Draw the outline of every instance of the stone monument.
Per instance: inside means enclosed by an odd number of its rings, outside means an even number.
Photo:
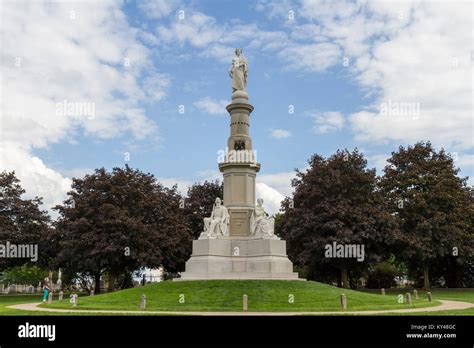
[[[230,115],[230,134],[225,155],[219,166],[224,178],[224,193],[223,202],[216,196],[211,216],[204,219],[204,230],[198,239],[193,242],[192,256],[186,263],[185,270],[177,280],[218,279],[280,279],[289,280],[298,279],[298,274],[293,271],[293,265],[286,255],[286,242],[274,235],[274,220],[265,211],[262,199],[258,199],[255,207],[255,191],[256,175],[260,169],[260,164],[256,162],[256,157],[252,145],[252,140],[249,133],[250,115],[254,108],[250,103],[246,89],[248,73],[248,62],[242,53],[242,49],[237,48],[228,73],[232,80],[232,101],[226,108]]]

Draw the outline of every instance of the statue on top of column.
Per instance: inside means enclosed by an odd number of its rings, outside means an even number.
[[[238,90],[246,91],[248,71],[248,63],[247,59],[243,56],[241,47],[240,48],[235,49],[235,56],[232,61],[232,63],[229,70],[229,74],[232,80],[232,91],[233,93]]]

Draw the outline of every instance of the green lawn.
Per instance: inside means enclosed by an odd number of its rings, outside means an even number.
[[[340,304],[340,293],[346,293],[348,303],[348,310],[375,310],[425,307],[437,305],[438,302],[429,303],[425,297],[421,297],[410,305],[397,303],[397,294],[388,294],[384,296],[339,288],[317,282],[262,280],[212,280],[208,281],[163,282],[151,284],[141,287],[105,294],[80,298],[77,309],[104,309],[139,310],[140,296],[145,293],[147,300],[147,311],[242,311],[242,295],[247,293],[249,311],[342,311]],[[72,308],[68,300],[54,302],[50,305],[41,305],[46,307],[61,308]],[[289,302],[293,296],[294,303]],[[184,302],[180,303],[180,297]]]
[[[7,306],[15,304],[27,303],[34,302],[42,302],[42,295],[38,294],[27,294],[5,295],[1,294],[0,297],[0,315],[9,315],[13,316],[20,315],[44,315],[43,313],[35,311],[24,311],[7,308]]]
[[[431,290],[434,299],[456,300],[459,301],[474,303],[474,289],[470,288],[471,289],[435,289]],[[461,310],[443,311],[435,312],[413,313],[407,313],[402,315],[453,315],[463,316],[470,315],[468,316],[474,315],[474,307],[469,309]],[[420,296],[426,297],[426,291],[418,290]],[[386,291],[389,293],[393,293],[395,289],[391,289]],[[389,314],[392,315],[400,315],[402,314]],[[402,292],[406,293],[407,289]]]
[[[147,308],[144,312],[155,310],[168,311],[242,311],[242,295],[247,293],[249,300],[249,311],[339,311],[343,313],[339,304],[339,297],[341,293],[345,293],[348,300],[348,310],[372,310],[425,307],[440,304],[435,301],[430,304],[426,298],[426,292],[419,290],[420,299],[414,301],[414,305],[398,304],[397,295],[406,293],[407,289],[388,289],[385,296],[380,295],[378,290],[352,291],[314,282],[286,281],[258,281],[246,280],[244,281],[208,281],[166,282],[150,284],[145,286],[101,295],[80,297],[77,309],[106,309],[139,310],[140,296],[145,293],[147,297]],[[32,302],[42,302],[41,294],[26,295],[0,295],[0,315],[86,315],[69,313],[53,313],[17,310],[6,308],[7,305]],[[431,291],[435,300],[443,299],[464,301],[474,303],[474,289],[435,289]],[[383,314],[387,315],[474,315],[474,309],[467,310],[395,314]],[[64,301],[58,301],[55,293],[53,305],[41,305],[41,306],[57,308],[72,308],[66,295]],[[180,294],[184,295],[184,303],[179,302]],[[294,296],[294,303],[289,303],[290,294]]]
[[[6,307],[15,304],[21,304],[35,302],[42,302],[42,294],[16,294],[8,295],[0,294],[0,316],[50,316],[67,315],[65,316],[89,315],[86,313],[63,313],[45,312],[33,311],[19,310],[8,308]],[[109,315],[107,314],[100,314],[103,315]]]

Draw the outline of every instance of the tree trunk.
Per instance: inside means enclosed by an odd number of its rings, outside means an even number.
[[[445,281],[448,288],[460,288],[464,287],[463,280],[462,270],[456,259],[452,257],[446,257],[445,260],[445,267],[443,272]]]
[[[117,278],[115,273],[111,271],[110,271],[108,275],[108,291],[111,292],[115,290],[115,288],[116,278]]]
[[[343,266],[341,269],[341,277],[342,287],[345,288],[349,288],[348,275],[348,271],[346,266]]]
[[[53,276],[53,272],[54,271],[50,270],[48,272],[49,283],[48,286],[50,287],[50,291],[51,293],[54,289]]]
[[[430,288],[429,273],[429,269],[428,265],[425,265],[423,270],[424,284],[424,288],[425,290],[429,290]]]
[[[96,273],[94,276],[95,280],[95,287],[94,292],[95,294],[99,294],[101,289],[100,284],[100,277],[101,279],[100,273]]]
[[[342,288],[342,281],[341,272],[338,272],[337,279],[337,287]]]

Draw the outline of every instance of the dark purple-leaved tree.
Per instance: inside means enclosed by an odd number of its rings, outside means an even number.
[[[57,265],[78,272],[92,275],[95,279],[95,292],[100,292],[100,278],[102,274],[107,273],[111,282],[124,273],[130,273],[143,267],[156,268],[162,265],[167,271],[174,272],[181,271],[187,258],[186,247],[191,243],[190,235],[181,206],[182,199],[177,190],[176,186],[170,189],[157,182],[154,176],[126,166],[123,168],[115,168],[110,172],[102,168],[83,178],[73,178],[72,189],[63,205],[55,207],[61,215],[56,224],[56,236],[60,248],[57,257]]]
[[[16,177],[14,172],[8,172],[4,171],[0,173],[0,244],[4,245],[8,242],[15,244],[38,244],[38,259],[36,264],[42,266],[48,266],[52,243],[49,242],[50,226],[50,218],[46,211],[40,209],[42,202],[41,198],[37,197],[30,199],[24,198],[25,190],[21,187],[19,179]],[[19,258],[0,258],[0,270],[10,267],[19,266],[26,263],[30,263],[31,259]]]
[[[197,183],[190,187],[188,190],[184,208],[186,216],[186,220],[191,231],[193,239],[197,239],[203,230],[203,219],[210,216],[211,214],[214,203],[216,197],[223,198],[223,183],[217,180],[215,181],[205,181],[202,183]]]
[[[348,273],[367,268],[367,262],[383,260],[388,254],[388,246],[396,244],[398,236],[395,220],[386,208],[383,197],[377,190],[377,177],[374,169],[368,169],[366,158],[356,150],[352,152],[340,150],[328,158],[315,154],[309,161],[309,167],[305,172],[297,171],[297,178],[293,180],[294,194],[292,198],[287,197],[282,204],[283,215],[277,219],[277,233],[287,241],[289,257],[297,266],[312,269],[324,269],[330,272],[338,272],[338,283],[344,287],[349,287]],[[365,257],[362,263],[353,258],[325,258],[325,247],[334,242],[345,245],[354,244],[364,246]],[[311,279],[313,272],[309,271],[309,276]]]
[[[388,164],[385,168],[381,188],[390,203],[390,209],[397,217],[404,240],[403,257],[412,269],[420,269],[423,274],[424,286],[427,290],[430,286],[430,268],[440,264],[460,266],[465,263],[472,262],[474,254],[473,208],[468,189],[466,185],[467,179],[458,177],[459,169],[455,168],[453,158],[443,150],[436,151],[430,142],[419,142],[412,146],[405,147],[401,146],[388,160]]]

